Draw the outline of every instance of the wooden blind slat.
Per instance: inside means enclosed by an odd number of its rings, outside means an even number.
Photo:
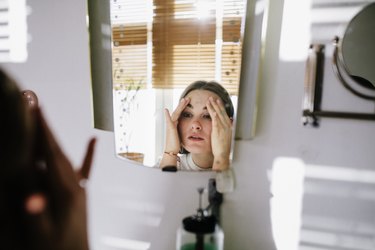
[[[114,44],[113,54],[114,72],[117,66],[118,82],[131,78],[139,79],[148,75],[147,70],[152,69],[152,84],[154,88],[181,88],[196,80],[214,80],[217,61],[217,49],[221,49],[220,65],[221,69],[221,82],[230,93],[237,95],[241,63],[242,41],[241,26],[243,22],[245,0],[223,0],[222,24],[217,24],[216,15],[216,0],[211,0],[205,18],[197,19],[196,1],[180,0],[153,0],[153,13],[149,8],[149,0],[117,0],[111,17],[116,19],[112,27],[112,36]],[[216,34],[221,34],[222,43],[221,48],[216,48]],[[152,52],[152,62],[147,62],[148,55],[150,48]],[[152,46],[147,46],[147,41],[152,41]],[[147,16],[146,12],[154,16]],[[120,10],[127,9],[126,13]],[[151,68],[146,65],[152,64]]]

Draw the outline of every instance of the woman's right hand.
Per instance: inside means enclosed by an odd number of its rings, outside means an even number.
[[[178,121],[182,112],[190,102],[190,98],[182,98],[173,113],[171,115],[168,109],[165,109],[166,129],[166,138],[164,152],[162,159],[160,163],[160,167],[162,168],[166,166],[177,166],[177,155],[180,150],[181,144],[180,140],[177,125],[178,127]]]
[[[177,154],[180,150],[180,139],[179,137],[177,125],[178,125],[178,121],[182,112],[190,102],[190,98],[182,98],[179,103],[175,110],[174,110],[172,114],[170,114],[169,110],[165,108],[166,128],[166,139],[165,152],[172,152]]]

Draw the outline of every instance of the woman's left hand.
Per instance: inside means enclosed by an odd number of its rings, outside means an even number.
[[[212,152],[214,156],[213,170],[218,171],[223,171],[228,169],[230,164],[230,157],[232,137],[232,119],[228,117],[224,106],[221,100],[210,97],[207,103],[207,108],[210,114],[212,121],[211,143],[212,147]]]

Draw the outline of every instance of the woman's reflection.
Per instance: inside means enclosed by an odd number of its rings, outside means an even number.
[[[169,110],[165,108],[166,126],[166,142],[163,155],[159,165],[162,168],[169,166],[177,166],[177,170],[191,170],[195,171],[204,170],[210,170],[221,171],[229,169],[232,137],[232,129],[234,109],[230,96],[224,87],[218,83],[213,81],[196,81],[188,86],[181,95],[180,101],[176,109],[170,114]]]

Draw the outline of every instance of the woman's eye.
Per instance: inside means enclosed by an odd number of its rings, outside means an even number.
[[[203,115],[204,120],[205,119],[207,119],[211,120],[211,116],[208,114],[207,114]]]
[[[192,117],[192,114],[188,112],[183,112],[180,117],[183,118],[188,118]]]

